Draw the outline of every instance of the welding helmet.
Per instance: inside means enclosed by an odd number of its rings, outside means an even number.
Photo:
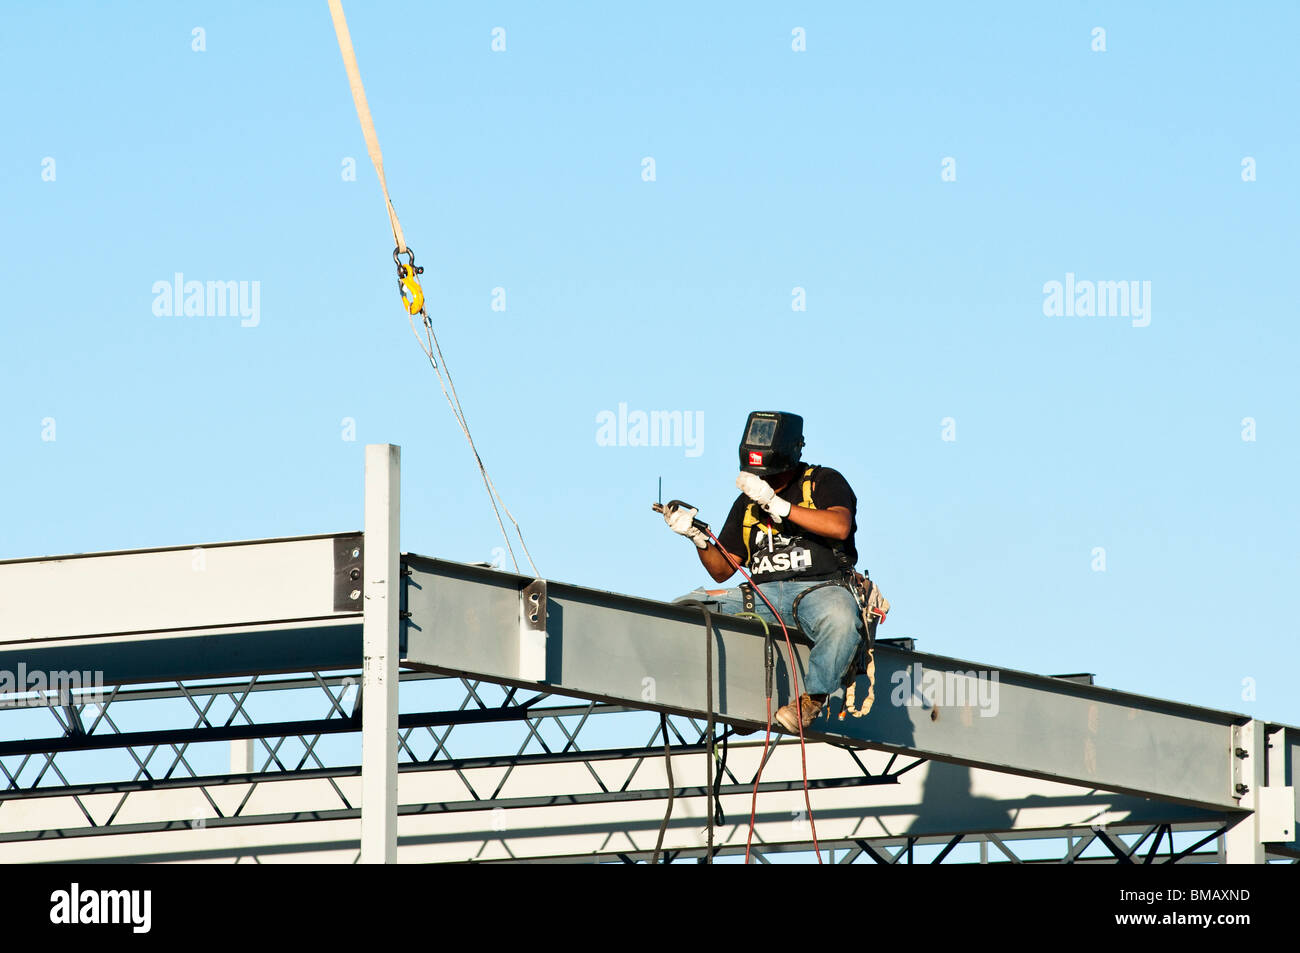
[[[803,445],[803,419],[799,415],[782,412],[752,412],[748,418],[739,448],[740,466],[741,470],[765,477],[785,472],[794,468],[800,462]]]

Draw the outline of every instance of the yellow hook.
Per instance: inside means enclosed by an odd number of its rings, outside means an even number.
[[[410,315],[420,314],[424,308],[424,293],[416,276],[423,273],[424,269],[415,265],[413,254],[408,247],[406,251],[409,260],[404,265],[398,258],[398,250],[394,250],[394,259],[397,263],[397,269],[399,284],[399,290],[404,306]]]
[[[423,272],[424,268],[401,265],[399,269],[399,280],[402,290],[403,303],[410,315],[418,314],[424,309],[424,294],[421,286],[415,275]]]

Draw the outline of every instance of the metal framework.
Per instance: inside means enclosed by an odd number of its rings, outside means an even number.
[[[368,447],[365,533],[0,562],[0,592],[24,594],[0,607],[0,678],[11,672],[11,690],[0,703],[0,861],[429,862],[639,862],[654,858],[671,797],[660,860],[708,860],[704,655],[708,631],[715,651],[716,775],[713,860],[737,863],[745,852],[754,782],[763,750],[763,633],[750,621],[713,617],[710,631],[698,610],[399,553],[397,447]],[[877,705],[867,718],[818,720],[807,753],[817,839],[823,855],[839,863],[1076,863],[1297,862],[1295,773],[1300,731],[1242,716],[916,652],[907,644],[879,646]],[[758,788],[751,858],[764,862],[809,858],[814,834],[804,811],[798,743],[777,737]],[[789,676],[778,661],[778,704],[785,700]],[[894,683],[912,688],[891,699]]]

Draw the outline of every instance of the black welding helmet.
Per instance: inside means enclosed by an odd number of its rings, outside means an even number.
[[[740,469],[761,476],[769,476],[785,472],[795,467],[800,462],[803,445],[803,419],[799,415],[782,412],[752,412],[748,418],[739,449]]]

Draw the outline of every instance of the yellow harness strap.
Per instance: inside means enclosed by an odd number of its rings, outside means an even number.
[[[742,536],[745,547],[745,566],[751,565],[752,557],[752,542],[753,528],[758,527],[760,531],[768,533],[770,539],[772,531],[770,519],[757,503],[752,502],[746,507],[742,523]],[[797,505],[811,509],[817,509],[812,499],[815,486],[812,476],[820,467],[808,466],[801,479],[801,500]]]

